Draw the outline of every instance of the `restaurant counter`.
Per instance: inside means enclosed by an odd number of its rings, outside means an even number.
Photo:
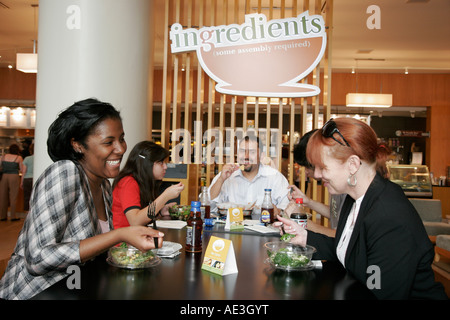
[[[182,244],[181,254],[174,258],[163,258],[159,265],[147,269],[133,270],[123,269],[108,265],[105,254],[97,257],[80,268],[81,282],[81,289],[67,289],[68,278],[62,280],[34,297],[35,300],[50,299],[102,299],[139,300],[143,299],[160,300],[255,300],[308,299],[329,300],[352,299],[374,299],[369,289],[349,276],[339,263],[323,262],[322,267],[307,271],[287,272],[273,269],[266,261],[267,254],[263,243],[280,239],[278,234],[262,234],[249,230],[229,232],[224,231],[223,224],[216,224],[212,230],[203,232],[203,252],[194,254],[185,252],[184,247],[186,236],[186,228],[178,229],[159,228],[165,235],[164,240]],[[232,241],[236,258],[238,273],[221,276],[201,269],[204,253],[211,235]]]

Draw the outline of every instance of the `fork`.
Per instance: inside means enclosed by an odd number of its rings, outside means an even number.
[[[156,221],[156,214],[155,216],[156,205],[155,201],[151,202],[150,202],[148,206],[148,210],[147,217],[151,219],[150,224],[153,224],[153,229],[156,230],[157,230]],[[158,248],[158,240],[155,236],[154,241],[155,248]]]

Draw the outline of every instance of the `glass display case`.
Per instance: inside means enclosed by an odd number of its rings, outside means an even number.
[[[389,172],[389,179],[393,182],[401,186],[407,197],[432,197],[432,186],[429,171],[427,165],[386,165]]]

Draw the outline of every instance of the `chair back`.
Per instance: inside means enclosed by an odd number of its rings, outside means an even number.
[[[416,209],[419,215],[424,222],[442,222],[442,212],[441,201],[438,199],[429,199],[409,198],[410,201]]]

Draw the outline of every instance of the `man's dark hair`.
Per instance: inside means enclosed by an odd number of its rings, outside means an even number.
[[[298,144],[295,145],[293,150],[294,160],[296,163],[307,168],[312,168],[312,166],[308,161],[306,155],[306,150],[308,142],[310,138],[318,129],[314,129],[310,131],[303,135]]]

